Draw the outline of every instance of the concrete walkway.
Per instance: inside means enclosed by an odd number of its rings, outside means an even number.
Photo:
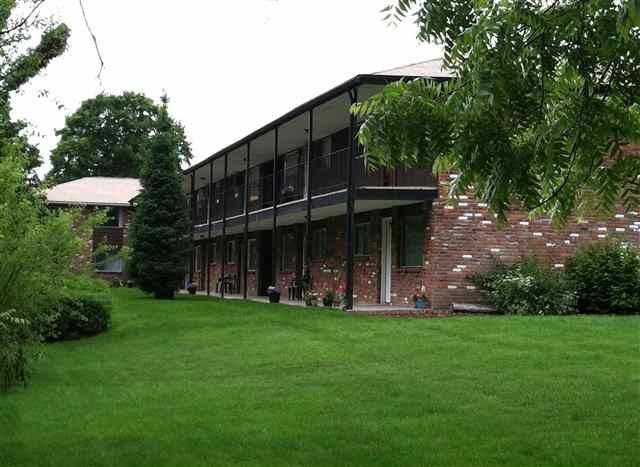
[[[388,315],[427,316],[442,315],[442,313],[434,313],[428,309],[416,309],[410,306],[401,306],[374,304],[356,304],[353,311],[354,313],[372,315]],[[307,308],[303,301],[294,301],[285,299],[281,299],[279,303],[285,305]],[[268,304],[269,302],[268,297],[258,296],[249,296],[247,300]],[[234,300],[243,300],[242,294],[225,294],[225,299]],[[206,291],[199,291],[195,293],[200,296],[207,296]],[[215,293],[209,294],[213,298],[220,298],[219,294]],[[180,294],[187,294],[187,290],[181,290]],[[320,303],[317,308],[324,308]],[[335,310],[340,310],[336,306]]]

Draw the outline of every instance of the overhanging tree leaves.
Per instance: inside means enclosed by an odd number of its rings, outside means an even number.
[[[149,98],[141,94],[126,92],[121,95],[109,95],[101,94],[84,102],[76,112],[67,117],[65,127],[56,133],[61,137],[59,143],[52,153],[51,160],[53,167],[47,177],[53,181],[59,183],[88,176],[138,177],[152,140],[157,133],[158,124],[162,110]],[[168,117],[168,129],[172,134],[177,143],[177,154],[181,161],[188,162],[192,156],[190,147],[181,124]]]
[[[414,17],[421,41],[443,44],[445,67],[457,77],[442,85],[421,80],[391,84],[375,97],[353,109],[364,121],[359,135],[373,166],[410,165],[451,171],[458,174],[448,191],[453,198],[471,188],[503,221],[513,203],[526,207],[533,215],[547,214],[560,224],[572,213],[596,207],[609,212],[621,201],[627,209],[637,209],[640,202],[640,157],[632,144],[640,142],[640,0],[630,0],[622,4],[609,0],[504,1],[468,0],[400,0],[385,10],[393,21]]]
[[[65,51],[70,33],[69,28],[64,24],[56,24],[38,17],[37,11],[43,0],[0,0],[0,160],[18,154],[28,157],[24,169],[33,176],[33,170],[41,164],[39,152],[37,148],[29,143],[23,131],[27,125],[25,121],[15,121],[11,119],[10,97],[12,93],[19,91],[26,83],[46,68],[51,61]],[[25,49],[24,45],[38,30],[44,30],[38,44],[34,47]]]
[[[131,274],[142,290],[153,294],[157,299],[172,299],[183,281],[185,260],[188,256],[190,227],[183,188],[183,178],[178,157],[180,142],[173,130],[165,103],[160,110],[157,134],[153,137],[149,156],[144,162],[141,179],[143,189],[139,197],[131,228],[130,244],[132,249],[130,266]]]

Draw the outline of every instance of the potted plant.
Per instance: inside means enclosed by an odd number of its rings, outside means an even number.
[[[189,281],[187,284],[187,291],[188,291],[190,295],[195,295],[197,291],[197,287],[193,282]]]
[[[415,293],[412,298],[416,309],[426,309],[429,305],[429,303],[425,293],[419,288],[417,288]]]
[[[269,302],[272,303],[279,303],[280,301],[280,297],[281,293],[277,287],[273,286],[269,286],[268,288],[268,292]]]
[[[304,297],[304,301],[306,306],[313,307],[317,306],[318,302],[318,298],[317,294],[309,292],[307,292]]]
[[[336,300],[337,296],[336,292],[332,290],[329,290],[325,292],[325,293],[322,300],[324,306],[327,307],[333,307]]]

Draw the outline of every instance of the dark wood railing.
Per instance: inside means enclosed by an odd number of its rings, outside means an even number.
[[[356,187],[365,186],[412,187],[436,185],[435,178],[429,169],[381,169],[373,171],[366,169],[364,156],[356,156],[355,171],[355,183]],[[313,196],[346,188],[347,178],[348,148],[345,148],[325,155],[311,159],[311,187]],[[276,174],[277,190],[277,204],[303,199],[305,191],[305,164],[301,163],[280,169]],[[253,167],[249,183],[249,211],[251,212],[273,206],[273,174],[258,176],[261,172],[258,167]],[[244,176],[236,174],[229,178],[225,198],[228,218],[240,215],[244,212],[244,183],[238,183]],[[213,221],[221,221],[223,210],[223,181],[214,184],[211,212]],[[195,223],[198,225],[207,223],[208,200],[203,194],[198,200],[195,211]],[[208,187],[201,190],[208,192]]]

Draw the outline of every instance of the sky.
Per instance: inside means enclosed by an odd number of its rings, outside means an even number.
[[[45,163],[38,171],[42,176],[50,169],[49,154],[58,142],[54,131],[63,127],[65,116],[76,110],[82,102],[101,92],[116,94],[125,91],[141,92],[156,100],[166,91],[170,99],[170,113],[185,126],[196,163],[306,101],[360,73],[370,73],[438,57],[441,53],[436,46],[421,44],[416,40],[416,27],[409,22],[394,26],[386,24],[380,11],[390,0],[112,0],[84,0],[85,10],[91,27],[96,36],[105,65],[98,80],[99,61],[77,0],[46,0],[42,14],[55,16],[70,26],[72,33],[68,50],[13,99],[14,117],[29,120],[32,128],[31,140],[39,146]]]

